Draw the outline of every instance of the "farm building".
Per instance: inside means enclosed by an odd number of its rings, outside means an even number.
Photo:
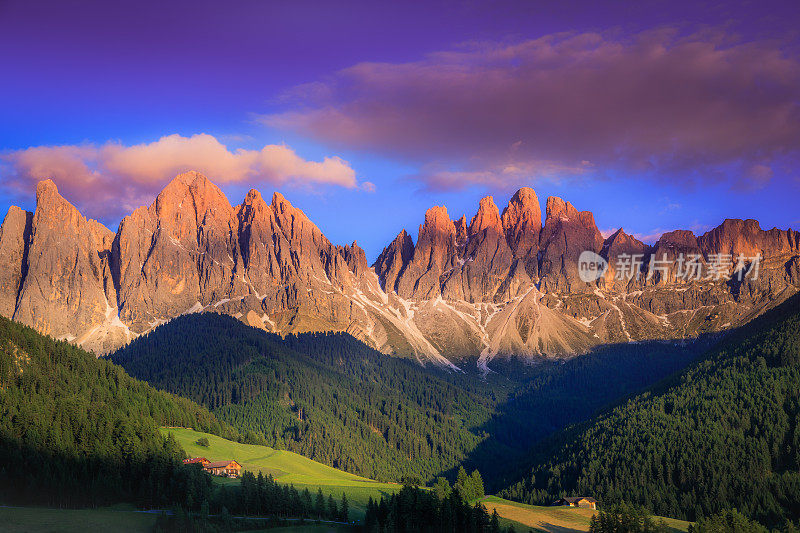
[[[210,462],[202,467],[207,471],[213,475],[235,478],[239,477],[242,466],[234,460],[223,460],[221,461]]]
[[[183,460],[183,464],[199,464],[203,466],[204,467],[210,463],[210,461],[204,457],[196,457],[192,458],[186,459]]]
[[[583,508],[596,509],[596,500],[591,497],[583,497],[579,496],[577,497],[565,497],[554,501],[552,505],[557,506],[566,506]]]

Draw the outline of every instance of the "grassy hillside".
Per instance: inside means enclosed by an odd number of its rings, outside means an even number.
[[[529,474],[503,492],[506,497],[528,503],[544,503],[561,494],[590,494],[606,504],[625,501],[638,504],[659,514],[691,519],[733,508],[770,526],[780,526],[787,520],[800,520],[800,330],[800,296],[795,297],[734,333],[699,362],[674,379],[636,397],[584,425],[567,432],[535,452],[534,465]]]
[[[382,483],[338,470],[289,451],[274,449],[266,446],[242,444],[204,433],[188,429],[161,428],[163,435],[172,434],[189,456],[203,456],[211,460],[234,459],[242,465],[244,469],[255,473],[262,472],[265,476],[271,474],[276,481],[282,484],[293,484],[299,489],[308,487],[314,494],[320,487],[327,498],[330,493],[338,500],[343,493],[347,494],[353,517],[360,520],[363,516],[369,497],[379,499],[381,495],[396,492],[401,486],[390,483]],[[239,481],[225,478],[215,478],[216,482],[231,485],[238,485]],[[208,447],[196,445],[196,440],[205,437],[210,442]]]
[[[523,504],[504,499],[496,496],[489,496],[481,500],[490,513],[496,509],[500,517],[511,520],[526,527],[548,532],[564,532],[568,531],[589,532],[590,518],[596,512],[588,509],[569,508],[565,507],[537,506]],[[663,518],[668,527],[675,532],[684,532],[688,530],[689,522],[668,518]],[[662,517],[654,517],[656,521]]]

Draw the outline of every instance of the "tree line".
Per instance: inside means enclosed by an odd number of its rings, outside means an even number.
[[[377,501],[369,499],[364,522],[364,530],[370,533],[430,532],[434,533],[498,533],[502,531],[513,532],[513,528],[501,529],[498,516],[495,510],[491,516],[480,502],[472,504],[460,492],[457,487],[444,497],[440,496],[437,492],[406,485],[398,493],[382,497]]]

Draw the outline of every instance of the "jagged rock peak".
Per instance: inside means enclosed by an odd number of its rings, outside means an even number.
[[[751,219],[726,219],[723,223],[698,238],[698,244],[705,253],[723,253],[735,255],[741,254],[753,256],[760,253],[764,257],[792,252],[797,250],[797,238],[791,229],[786,231],[775,228],[768,230],[762,230],[758,221]]]
[[[258,190],[254,189],[250,189],[247,194],[245,198],[245,204],[252,205],[260,202],[264,202],[261,194]]]
[[[374,263],[372,267],[378,276],[381,283],[385,291],[390,292],[396,289],[396,284],[398,276],[405,267],[412,259],[414,252],[414,245],[411,237],[404,228],[387,247],[385,247]]]
[[[60,199],[60,196],[56,184],[50,179],[44,179],[46,180],[39,181],[36,188],[36,194],[37,204],[41,199],[51,195],[58,195]]]
[[[596,228],[593,214],[589,211],[583,211],[579,212],[570,202],[566,202],[558,197],[552,196],[548,198],[546,208],[546,219],[545,224],[554,223],[559,220],[565,222],[576,222],[586,228]]]
[[[265,216],[262,214],[271,208],[264,200],[260,192],[255,189],[250,189],[244,199],[241,205],[237,207],[238,216],[240,223],[252,223],[254,218],[262,218]]]
[[[662,234],[655,246],[664,245],[670,245],[687,246],[695,248],[698,246],[697,239],[693,232],[689,230],[676,230]]]
[[[37,209],[61,208],[72,211],[78,214],[78,209],[61,196],[55,183],[50,179],[46,179],[38,182],[36,189],[36,199]]]
[[[601,254],[608,258],[608,254],[614,255],[619,252],[624,253],[644,253],[648,248],[648,246],[631,235],[627,234],[621,226],[620,228],[604,240]]]
[[[289,201],[285,199],[285,197],[279,192],[275,191],[273,194],[271,204],[273,207],[284,206],[293,207]]]
[[[540,231],[542,224],[541,210],[538,198],[534,190],[524,186],[515,193],[504,210],[501,218],[503,227],[508,231],[516,229],[530,229],[536,231]]]
[[[178,175],[160,192],[151,206],[150,211],[158,217],[162,219],[173,215],[180,211],[192,209],[199,219],[206,213],[219,210],[225,213],[231,213],[233,208],[224,193],[204,175],[195,171],[190,171]]]
[[[455,225],[449,216],[445,206],[433,206],[426,211],[424,222],[420,229],[420,234],[427,234],[442,233],[451,234],[455,233]]]
[[[369,268],[364,250],[359,246],[355,240],[349,245],[345,245],[343,248],[343,254],[345,261],[352,272],[357,276],[359,276]]]
[[[470,223],[469,230],[470,236],[487,229],[492,229],[497,231],[501,231],[502,225],[501,225],[499,209],[495,204],[492,196],[488,196],[481,199],[479,204],[479,208],[476,214],[472,219]]]
[[[98,221],[85,218],[75,206],[61,196],[55,183],[50,178],[39,182],[36,188],[36,208],[35,217],[39,224],[45,224],[54,227],[73,227],[77,232],[87,228],[98,246],[103,247],[109,244],[115,234]]]
[[[566,202],[559,197],[553,196],[547,198],[546,207],[546,220],[565,219],[569,219],[577,217],[577,211],[570,202]]]
[[[468,229],[466,221],[466,217],[463,215],[454,223],[456,230],[456,243],[460,246],[464,245],[468,239]]]
[[[605,241],[607,245],[618,243],[635,242],[639,243],[640,241],[631,235],[626,233],[622,227],[621,227],[608,237]]]

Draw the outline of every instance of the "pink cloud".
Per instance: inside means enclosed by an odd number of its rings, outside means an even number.
[[[755,188],[771,180],[773,165],[784,158],[797,158],[800,148],[800,64],[797,57],[782,52],[778,43],[765,41],[736,43],[722,32],[709,31],[687,36],[667,28],[624,38],[595,33],[551,35],[515,44],[475,43],[453,50],[431,54],[420,61],[405,63],[361,63],[341,71],[328,80],[305,85],[282,100],[289,106],[284,112],[261,117],[265,124],[302,133],[337,146],[373,150],[423,163],[432,168],[446,167],[448,172],[423,172],[419,177],[429,188],[456,187],[474,182],[491,183],[582,174],[589,170],[616,170],[659,177],[680,175],[685,182],[727,179],[730,171]],[[520,172],[502,173],[509,166],[520,168]]]
[[[288,184],[341,186],[347,188],[359,187],[355,172],[347,162],[337,157],[326,157],[321,162],[304,160],[286,145],[268,145],[259,150],[230,150],[211,135],[200,134],[189,137],[170,135],[151,143],[129,146],[110,142],[102,145],[60,146],[43,146],[8,152],[0,156],[9,168],[2,185],[18,195],[31,194],[37,181],[47,178],[55,179],[61,191],[94,218],[113,219],[129,212],[139,206],[148,204],[161,188],[178,173],[189,170],[198,170],[219,184],[238,182],[279,186]]]

